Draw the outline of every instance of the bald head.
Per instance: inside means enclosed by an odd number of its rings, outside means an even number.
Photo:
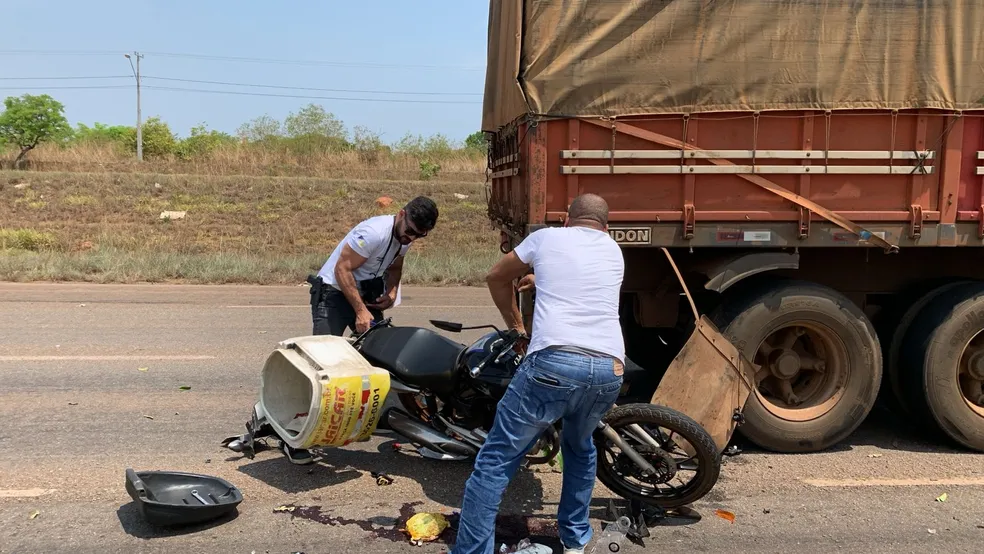
[[[609,210],[607,202],[600,196],[596,194],[586,193],[575,198],[572,202],[568,210],[568,218],[571,224],[591,224],[588,222],[592,222],[598,225],[603,226],[607,225]]]

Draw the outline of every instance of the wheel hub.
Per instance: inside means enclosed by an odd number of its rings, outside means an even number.
[[[632,476],[642,481],[652,484],[665,484],[675,477],[677,470],[676,462],[670,454],[664,450],[650,445],[632,446],[643,458],[653,466],[656,471],[653,475],[642,476],[642,469],[623,453],[619,454],[619,464],[621,472]]]
[[[794,378],[799,372],[802,364],[799,355],[792,350],[785,349],[775,351],[771,357],[770,365],[770,369],[773,375],[780,379],[786,380]]]
[[[967,368],[969,375],[974,379],[980,381],[984,381],[984,349],[977,349],[968,354]]]
[[[756,395],[766,410],[787,421],[807,421],[815,419],[830,411],[845,393],[849,358],[849,354],[844,344],[830,328],[805,321],[792,321],[768,333],[759,345],[752,361],[756,368]]]

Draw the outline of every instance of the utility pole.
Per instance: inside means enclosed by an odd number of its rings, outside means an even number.
[[[140,58],[145,57],[134,50],[132,58],[136,58],[136,64],[135,68],[130,54],[125,54],[125,57],[130,60],[131,68],[134,74],[136,81],[137,103],[137,123],[136,127],[137,157],[138,161],[143,161],[142,126],[141,108],[140,81]]]

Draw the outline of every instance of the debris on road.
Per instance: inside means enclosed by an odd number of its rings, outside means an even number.
[[[272,510],[275,512],[273,513],[284,512],[293,512],[296,508],[296,506],[292,506],[282,505]]]
[[[937,531],[934,529],[927,529],[928,533],[933,535],[937,534]]]
[[[869,453],[868,458],[879,458],[883,457],[883,454],[875,453],[877,454],[870,454]]]
[[[714,511],[717,516],[730,522],[733,524],[735,520],[735,515],[731,512],[719,509]]]
[[[125,468],[125,489],[134,502],[141,517],[150,525],[167,527],[181,525],[197,524],[222,518],[235,511],[243,499],[242,493],[236,486],[220,477],[176,471],[155,470],[149,471],[136,471],[132,468]]]
[[[32,510],[29,514],[29,519],[34,520],[32,519],[36,519],[40,514],[40,511],[35,509],[36,510]]]
[[[948,498],[948,493],[944,493],[939,496],[936,499],[937,502],[946,502]]]
[[[532,543],[528,538],[524,538],[515,545],[509,548],[504,542],[500,547],[498,551],[499,554],[552,554],[552,549],[544,545],[537,543]]]
[[[179,389],[180,390],[184,391],[191,390],[191,387],[189,386],[180,386]]]
[[[393,478],[383,473],[370,472],[371,475],[376,481],[377,486],[384,486],[392,484],[394,482]]]
[[[154,417],[149,415],[145,415],[141,416],[143,417],[150,420],[154,420]]]
[[[607,525],[599,537],[595,545],[591,550],[592,554],[599,552],[617,552],[621,549],[621,545],[630,533],[633,533],[632,522],[628,517],[623,515],[617,518],[617,520]]]
[[[436,540],[440,535],[450,525],[447,520],[441,513],[429,513],[423,512],[416,514],[407,520],[405,527],[408,534],[409,534],[411,543],[419,546],[426,542],[430,542]]]
[[[140,367],[139,366],[138,371],[144,372],[148,371],[149,368],[147,367]]]
[[[731,445],[722,452],[723,456],[736,456],[742,453],[742,450],[736,445]]]
[[[78,402],[69,402],[68,405],[70,406],[74,406],[78,405]]]

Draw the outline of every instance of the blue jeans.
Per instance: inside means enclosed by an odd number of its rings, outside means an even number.
[[[595,483],[597,453],[591,437],[599,421],[615,402],[622,384],[622,376],[615,374],[613,358],[595,358],[558,350],[540,350],[526,357],[498,405],[494,424],[476,459],[473,472],[466,483],[456,543],[451,554],[493,554],[495,521],[503,493],[518,467],[544,430],[558,420],[562,420],[563,485],[558,512],[559,536],[565,548],[583,548],[593,536],[589,521],[589,507]]]

